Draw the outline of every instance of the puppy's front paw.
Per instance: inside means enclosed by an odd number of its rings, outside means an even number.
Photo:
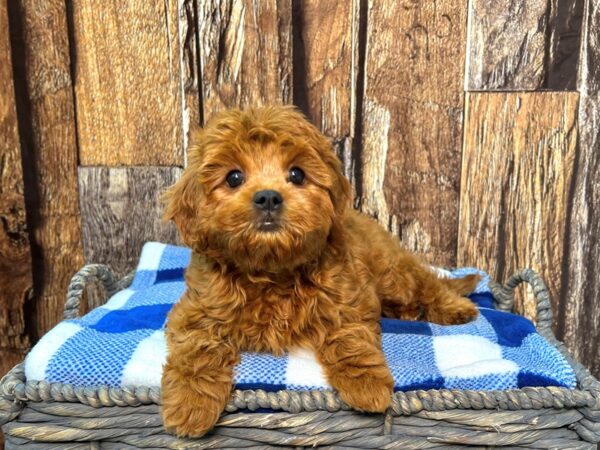
[[[356,378],[352,378],[343,376],[336,376],[333,383],[337,390],[342,400],[352,407],[366,412],[383,413],[390,406],[393,390],[393,379],[389,373],[384,378],[373,376],[368,373]]]
[[[224,407],[215,399],[206,395],[194,393],[189,391],[176,394],[172,392],[163,393],[163,398],[167,398],[163,403],[161,410],[164,427],[167,431],[180,437],[198,437],[202,436],[212,429],[218,420]]]
[[[216,372],[211,377],[207,370],[201,375],[183,375],[167,363],[164,369],[161,387],[161,398],[162,402],[161,411],[164,426],[167,431],[181,437],[200,437],[212,429],[218,420],[225,407],[230,395],[231,385],[228,376],[221,378]]]

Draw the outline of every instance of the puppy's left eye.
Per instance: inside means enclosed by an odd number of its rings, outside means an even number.
[[[298,185],[302,185],[304,183],[305,177],[303,170],[297,167],[292,167],[289,171],[289,175],[288,180],[293,183]]]
[[[233,188],[240,186],[245,181],[244,179],[244,175],[241,171],[237,170],[233,170],[228,173],[226,177],[226,181],[229,186]]]

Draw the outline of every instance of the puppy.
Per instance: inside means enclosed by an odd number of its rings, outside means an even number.
[[[380,346],[380,316],[407,319],[421,319],[441,324],[460,324],[477,316],[475,304],[463,297],[477,285],[477,275],[457,280],[439,279],[423,262],[403,249],[398,241],[373,221],[350,208],[351,188],[329,141],[297,111],[290,107],[266,107],[222,112],[191,137],[188,165],[179,181],[166,192],[166,218],[174,220],[184,243],[193,250],[186,276],[187,290],[168,316],[167,331],[168,356],[162,380],[162,415],[166,429],[180,436],[202,436],[214,426],[230,397],[234,367],[241,351],[281,353],[293,348],[313,349],[329,381],[344,402],[366,412],[383,412],[389,407],[394,383]]]

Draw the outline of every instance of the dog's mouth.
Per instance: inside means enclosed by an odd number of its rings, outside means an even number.
[[[281,226],[279,219],[271,214],[267,213],[260,218],[257,222],[256,226],[258,230],[265,232],[270,232],[278,230]]]

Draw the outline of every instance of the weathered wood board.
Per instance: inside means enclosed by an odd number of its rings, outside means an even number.
[[[204,120],[209,119],[211,115],[226,108],[288,103],[292,102],[292,50],[291,1],[287,0],[198,0],[198,23],[200,50],[200,62],[202,78],[202,99]]]
[[[332,139],[345,168],[346,175],[353,179],[352,166],[352,145],[355,132],[356,100],[356,86],[358,55],[359,1],[355,0],[343,2],[321,2],[314,0],[294,2],[293,17],[294,45],[294,102],[322,132]]]
[[[178,0],[178,22],[179,44],[181,67],[181,83],[183,92],[182,115],[182,131],[184,158],[187,148],[190,128],[202,123],[201,99],[200,84],[201,86],[199,59],[197,6],[195,0]],[[179,161],[178,165],[182,165],[185,162]]]
[[[96,167],[79,167],[79,189],[81,205],[81,223],[84,242],[85,263],[103,263],[109,265],[120,277],[135,268],[143,244],[148,241],[157,241],[171,243],[178,243],[177,233],[173,224],[162,222],[162,205],[159,199],[165,189],[178,179],[182,169],[177,167],[138,167],[118,168]]]
[[[21,149],[18,132],[11,57],[11,50],[9,38],[7,4],[0,1],[0,81],[0,157],[0,377],[23,358],[29,346],[29,341],[25,327],[24,306],[31,299],[32,291],[31,254],[27,230],[23,175],[21,160]]]
[[[579,109],[579,148],[577,162],[577,172],[574,180],[571,201],[572,206],[569,217],[568,261],[564,268],[564,276],[567,281],[558,311],[559,319],[559,334],[574,353],[596,376],[600,376],[600,200],[600,4],[596,1],[587,1],[584,13],[583,39],[578,85],[581,95]]]
[[[358,1],[336,2],[321,2],[314,0],[309,0],[297,3],[300,7],[294,10],[294,27],[298,29],[300,41],[297,50],[303,53],[294,56],[294,61],[299,67],[294,68],[299,84],[294,86],[294,91],[299,98],[294,98],[294,103],[305,102],[308,115],[313,121],[326,135],[339,139],[353,136],[354,128],[356,65],[357,51]]]
[[[563,281],[561,275],[563,270],[569,193],[574,170],[577,136],[578,93],[537,92],[533,93],[468,93],[466,99],[465,137],[463,150],[458,257],[459,266],[476,266],[488,271],[495,280],[504,281],[518,269],[528,266],[539,272],[548,284],[555,311],[558,305]],[[528,317],[535,317],[535,305],[530,295],[519,305]]]
[[[455,264],[458,210],[463,101],[463,77],[467,3],[441,0],[434,2],[402,2],[390,1],[369,1],[367,34],[364,101],[362,105],[362,149],[359,163],[362,169],[358,190],[361,195],[360,204],[363,211],[373,216],[399,236],[407,247],[422,254],[431,262],[442,265]]]
[[[551,0],[551,19],[549,23],[550,37],[547,58],[546,80],[544,84],[545,88],[553,90],[576,90],[577,74],[582,33],[582,21],[584,0]]]
[[[15,73],[15,88],[20,126],[28,226],[30,230],[34,291],[34,297],[26,319],[30,337],[34,342],[61,319],[66,291],[72,274],[80,268],[83,262],[77,184],[77,154],[73,92],[70,69],[69,44],[65,3],[57,0],[40,1],[24,0],[20,2],[9,2]]]
[[[574,89],[581,28],[581,15],[583,0],[564,1],[560,0],[469,0],[466,77],[466,90],[484,90],[519,91],[546,89],[561,90]]]
[[[550,15],[550,3],[546,0],[469,0],[469,25],[467,49],[467,90],[534,90],[542,87],[545,76],[545,67],[546,45]]]
[[[193,61],[195,41],[185,22],[193,9],[189,2],[151,2],[138,0],[111,4],[92,0],[70,2],[72,22],[75,88],[80,165],[183,165],[183,138],[192,116],[197,116],[198,101],[194,100]]]

